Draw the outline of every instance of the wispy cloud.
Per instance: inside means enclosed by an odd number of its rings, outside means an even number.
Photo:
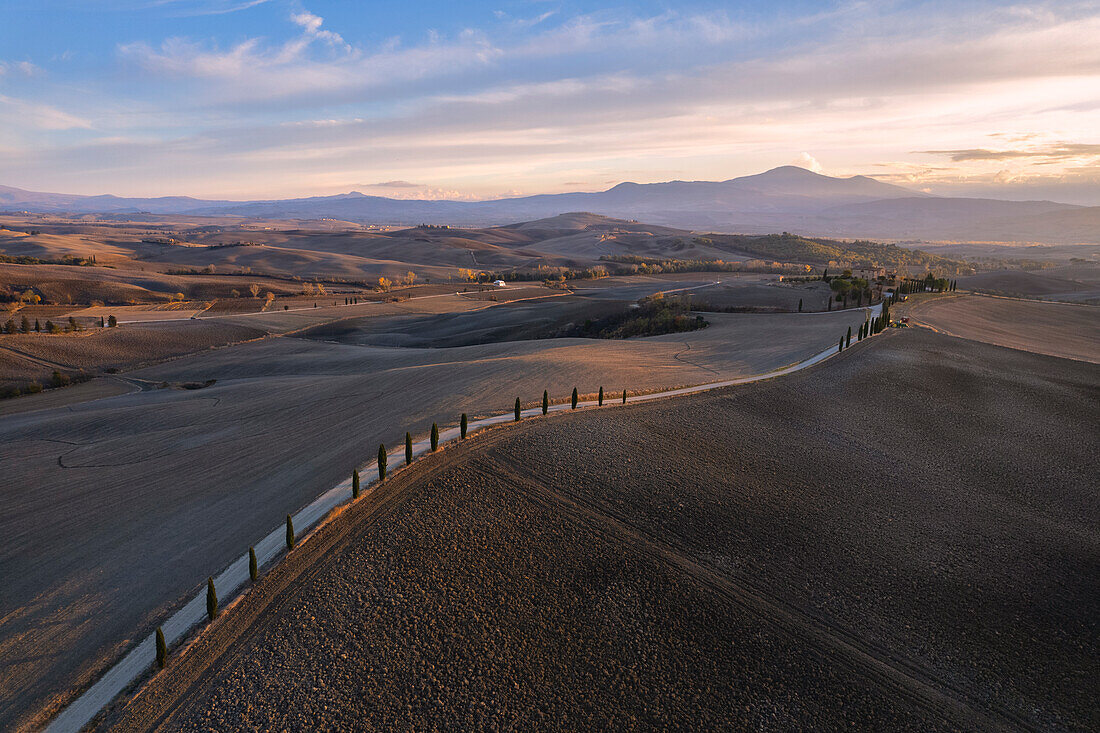
[[[274,15],[283,26],[270,35],[237,34],[233,43],[191,36],[119,45],[119,75],[139,104],[74,119],[92,119],[105,137],[129,139],[98,147],[80,138],[63,147],[16,150],[6,162],[75,178],[84,170],[128,172],[120,181],[158,181],[202,195],[273,195],[346,191],[354,181],[390,181],[363,188],[400,196],[498,192],[507,185],[542,191],[613,179],[724,178],[791,161],[839,175],[878,169],[919,182],[976,176],[1016,183],[1042,165],[1060,174],[1089,165],[1100,97],[1100,14],[1055,4],[1016,9],[968,3],[964,9],[850,2],[815,15],[754,21],[730,12],[537,14],[522,18],[502,14],[486,27],[370,42],[304,8]],[[171,5],[241,10],[242,3],[207,1]]]
[[[268,3],[271,0],[153,0],[144,4],[145,7],[164,7],[169,9],[176,15],[181,17],[211,15],[223,15],[237,12]]]
[[[29,124],[43,130],[52,130],[90,129],[92,125],[89,121],[46,104],[37,103],[0,94],[0,120],[7,126],[18,124],[25,125]]]
[[[323,18],[307,11],[303,11],[299,13],[293,13],[290,17],[292,22],[303,28],[305,35],[312,38],[321,40],[332,46],[341,48],[347,51],[352,49],[337,32],[322,29]]]
[[[1056,160],[1100,158],[1100,144],[1074,143],[1063,143],[1055,145],[1020,149],[996,150],[980,148],[953,150],[935,150],[919,151],[928,154],[949,156],[953,162],[979,161],[999,161],[1013,159],[1043,159]]]
[[[8,75],[20,75],[26,77],[36,76],[42,72],[40,68],[34,64],[28,61],[8,62],[0,61],[0,77]]]

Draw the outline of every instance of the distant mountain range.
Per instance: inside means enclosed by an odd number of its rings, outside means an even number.
[[[787,231],[807,235],[905,240],[1023,241],[1053,243],[1100,242],[1100,207],[1086,207],[1047,201],[1012,201],[932,196],[862,176],[839,178],[821,175],[798,167],[784,166],[763,173],[719,182],[623,183],[602,192],[552,194],[474,202],[393,199],[354,192],[331,196],[265,201],[213,201],[185,197],[131,198],[37,193],[0,185],[0,210],[45,213],[70,213],[232,216],[262,219],[332,219],[383,224],[417,224],[487,225],[517,222],[582,211],[694,230],[752,233]]]

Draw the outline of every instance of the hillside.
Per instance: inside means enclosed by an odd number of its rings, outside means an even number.
[[[908,268],[913,271],[971,272],[973,268],[965,262],[895,245],[863,241],[847,242],[824,239],[814,239],[785,233],[760,236],[709,234],[695,239],[708,245],[761,258],[826,266],[832,263],[842,267],[884,267],[888,269]]]
[[[1098,672],[1092,632],[1094,540],[1089,486],[1098,466],[1090,428],[1097,420],[1093,366],[911,330],[893,333],[853,353],[797,375],[693,397],[532,420],[489,433],[415,463],[346,511],[273,570],[98,730],[377,729],[1030,730],[1094,730],[1098,716],[1089,691]]]
[[[393,199],[353,191],[337,195],[260,201],[208,201],[186,197],[132,198],[51,194],[0,186],[0,209],[46,212],[83,212],[167,214],[275,219],[333,219],[351,222],[402,224],[422,223],[479,226],[552,218],[567,212],[583,211],[623,219],[643,219],[654,224],[685,229],[753,233],[793,231],[808,235],[900,239],[906,238],[1100,243],[1100,207],[1088,208],[1046,201],[1004,201],[988,199],[936,197],[862,176],[843,178],[822,175],[794,166],[783,166],[763,173],[720,181],[674,181],[644,184],[625,182],[603,191],[537,195],[477,202]]]

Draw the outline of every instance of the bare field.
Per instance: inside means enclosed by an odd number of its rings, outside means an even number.
[[[1038,271],[1026,271],[1012,270],[985,272],[959,279],[959,287],[1008,296],[1100,304],[1100,265],[1091,263],[1070,265]]]
[[[284,337],[243,344],[165,363],[127,375],[153,383],[217,380],[213,387],[194,391],[153,390],[4,418],[0,423],[0,455],[7,478],[0,529],[11,540],[0,549],[0,562],[11,576],[0,604],[0,727],[37,721],[89,682],[187,596],[286,516],[347,476],[353,466],[369,459],[380,442],[397,443],[407,429],[422,436],[433,421],[452,425],[462,411],[475,415],[508,410],[516,395],[535,405],[545,387],[562,400],[573,387],[643,390],[713,381],[716,376],[758,373],[801,360],[833,344],[842,331],[863,321],[862,312],[817,316],[715,314],[713,327],[688,334],[618,342],[575,340],[513,342],[449,349],[398,349],[331,344]],[[434,303],[429,299],[377,308]]]
[[[178,292],[191,299],[211,299],[217,297],[230,297],[234,289],[245,294],[250,284],[254,282],[278,295],[300,291],[301,283],[258,276],[168,275],[141,263],[130,263],[117,269],[107,267],[52,265],[23,265],[0,263],[0,286],[21,291],[30,288],[37,290],[46,301],[59,304],[87,305],[95,301],[106,303],[154,303],[172,300]]]
[[[116,328],[95,329],[71,334],[32,334],[0,335],[0,353],[7,352],[38,365],[39,374],[49,375],[54,369],[95,371],[107,368],[132,368],[138,365],[261,337],[265,334],[259,329],[216,322],[187,321],[181,323],[132,325]]]
[[[787,284],[776,281],[769,283],[734,282],[723,282],[723,286],[699,291],[692,294],[692,304],[700,310],[731,308],[754,308],[796,312],[801,300],[804,311],[826,311],[831,291],[826,283],[818,282]]]
[[[935,297],[915,303],[904,312],[917,321],[949,334],[978,341],[1060,357],[1100,362],[1100,308],[1094,306],[1046,303],[985,296]]]
[[[897,331],[814,369],[773,381],[615,410],[589,410],[503,428],[424,460],[345,512],[280,565],[130,703],[100,722],[111,730],[366,728],[666,728],[788,730],[1090,730],[1100,725],[1092,689],[1100,671],[1095,611],[1100,594],[1100,539],[1093,521],[1098,367],[919,331]]]

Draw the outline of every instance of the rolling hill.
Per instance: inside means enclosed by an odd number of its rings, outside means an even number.
[[[932,196],[862,176],[837,179],[792,166],[783,166],[763,173],[718,182],[680,181],[644,184],[624,182],[605,191],[540,195],[476,202],[395,199],[352,192],[331,196],[261,201],[209,201],[186,197],[132,198],[52,194],[0,186],[0,209],[54,213],[139,213],[279,219],[338,219],[352,222],[493,225],[552,217],[568,212],[582,211],[683,229],[751,233],[791,231],[807,235],[862,238],[1045,242],[1050,243],[1100,243],[1100,207],[1084,207],[1047,201],[1010,201]]]

